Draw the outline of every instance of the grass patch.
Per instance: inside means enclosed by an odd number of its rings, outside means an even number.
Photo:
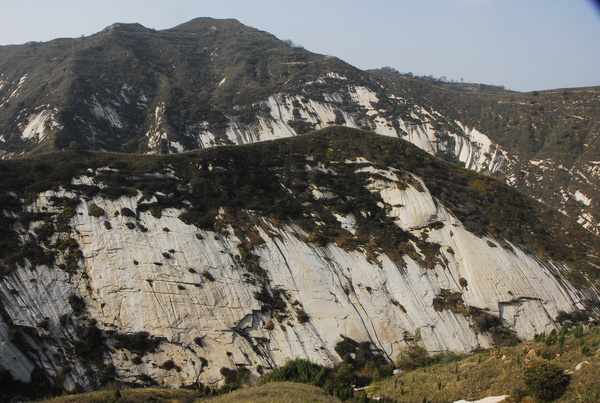
[[[98,403],[113,402],[117,401],[130,403],[155,402],[190,403],[197,401],[204,395],[195,391],[183,389],[142,388],[144,389],[130,389],[118,390],[120,398],[116,399],[116,394],[117,390],[110,390],[100,391],[82,394],[67,395],[47,400],[43,400],[49,403]]]
[[[289,382],[279,382],[245,388],[222,396],[207,399],[207,401],[216,403],[227,402],[243,403],[266,402],[273,403],[296,402],[320,402],[324,403],[335,402],[340,402],[339,398],[326,394],[322,389],[312,385]]]
[[[463,399],[476,400],[489,396],[512,395],[512,402],[520,401],[519,397],[532,396],[544,389],[535,377],[531,383],[537,387],[533,391],[525,382],[530,367],[544,368],[547,363],[567,371],[571,378],[564,394],[555,401],[560,402],[579,402],[579,396],[592,395],[594,391],[600,391],[600,379],[596,376],[600,368],[600,327],[586,328],[580,337],[581,328],[566,329],[560,333],[564,335],[562,344],[557,336],[557,343],[546,344],[547,337],[539,337],[534,341],[525,342],[512,347],[505,347],[479,352],[467,357],[454,356],[452,360],[432,358],[432,363],[421,368],[406,371],[375,383],[368,390],[375,396],[380,396],[400,402],[421,402],[424,398],[433,402],[443,402]],[[565,379],[557,375],[559,383]]]

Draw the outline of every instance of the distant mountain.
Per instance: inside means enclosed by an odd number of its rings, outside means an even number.
[[[432,352],[464,351],[505,345],[559,328],[559,321],[584,322],[598,317],[598,299],[600,240],[572,220],[496,180],[431,156],[404,140],[336,126],[303,136],[242,146],[220,147],[173,155],[133,155],[84,151],[55,152],[0,162],[0,198],[3,207],[0,222],[1,279],[0,284],[0,361],[2,389],[43,393],[53,387],[70,391],[97,389],[112,379],[126,384],[176,386],[221,385],[238,376],[253,377],[298,356],[329,367],[350,360],[367,383],[362,367],[367,364],[381,369],[405,347],[417,343]]]
[[[172,152],[203,147],[202,136],[215,136],[214,144],[230,142],[225,134],[232,120],[250,124],[256,121],[258,112],[269,115],[268,111],[254,104],[280,92],[299,91],[307,79],[317,79],[322,71],[338,71],[345,76],[358,77],[359,71],[334,58],[316,55],[278,40],[270,34],[246,27],[234,20],[215,20],[204,17],[165,31],[154,31],[135,24],[116,24],[89,38],[67,39],[0,48],[1,95],[1,131],[6,152],[27,153],[43,150],[76,148],[126,152]]]
[[[600,116],[599,87],[518,93],[480,84],[449,83],[397,74],[391,69],[361,71],[332,56],[317,55],[233,20],[199,18],[171,29],[157,31],[134,24],[115,24],[90,37],[0,47],[0,152],[5,158],[53,150],[86,149],[136,153],[171,153],[223,144],[242,144],[302,134],[335,124],[370,130],[380,134],[403,138],[432,154],[499,177],[511,185],[572,216],[596,234],[600,216],[598,183]]]

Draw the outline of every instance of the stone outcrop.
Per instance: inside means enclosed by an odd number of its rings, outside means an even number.
[[[248,368],[252,373],[279,366],[297,356],[328,366],[341,362],[334,348],[345,337],[370,344],[392,361],[401,349],[417,339],[431,352],[455,351],[466,352],[494,345],[492,334],[477,328],[472,307],[498,318],[522,340],[556,328],[554,320],[559,311],[570,312],[584,308],[581,294],[565,280],[555,263],[543,261],[511,244],[499,245],[495,240],[470,234],[450,211],[431,195],[422,179],[415,175],[405,177],[396,169],[381,169],[363,158],[345,162],[365,178],[365,187],[380,198],[381,206],[400,228],[440,247],[433,260],[414,243],[414,255],[403,255],[400,261],[364,248],[348,249],[333,243],[313,243],[306,232],[293,223],[277,223],[246,210],[252,240],[228,225],[207,232],[179,219],[183,209],[170,207],[156,214],[146,208],[164,194],[148,199],[141,194],[113,199],[97,195],[89,199],[67,190],[43,192],[26,206],[28,213],[61,212],[50,200],[57,197],[80,200],[69,222],[69,234],[55,235],[63,250],[53,266],[24,264],[2,278],[0,292],[4,315],[0,325],[0,367],[19,381],[29,382],[33,368],[41,368],[54,382],[68,390],[95,388],[109,375],[123,382],[142,384],[156,383],[174,387],[198,383],[217,384],[222,381],[221,368]],[[313,185],[314,200],[336,196],[327,189]],[[350,231],[357,225],[353,216],[335,216]],[[92,173],[73,180],[79,184],[97,184]],[[69,270],[69,253],[78,257],[78,270]]]

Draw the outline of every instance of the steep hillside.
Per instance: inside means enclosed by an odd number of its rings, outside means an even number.
[[[600,241],[572,220],[520,194],[498,181],[432,157],[405,141],[336,126],[304,136],[243,146],[219,147],[173,155],[140,156],[82,151],[62,152],[0,162],[2,206],[0,249],[2,253],[0,360],[4,381],[34,382],[35,388],[94,389],[111,379],[139,385],[216,385],[240,371],[250,377],[283,364],[288,358],[301,357],[325,365],[335,365],[356,348],[387,361],[417,337],[429,351],[467,351],[507,344],[558,328],[554,319],[560,314],[586,319],[587,315],[597,316]]]
[[[55,149],[84,148],[138,153],[149,151],[171,152],[204,147],[200,134],[209,131],[215,137],[213,144],[227,142],[224,131],[232,121],[253,122],[261,108],[253,104],[276,93],[295,90],[307,80],[316,79],[324,71],[334,70],[354,79],[359,71],[334,58],[316,55],[278,40],[270,34],[247,27],[234,20],[217,20],[201,18],[168,30],[154,31],[135,24],[115,24],[95,35],[85,38],[59,40],[0,48],[0,97],[1,101],[0,132],[6,145],[2,148],[9,152],[36,151],[39,147]]]
[[[243,144],[293,136],[334,125],[366,129],[384,135],[406,139],[426,151],[471,169],[496,175],[514,187],[577,219],[584,226],[597,234],[599,222],[598,145],[600,100],[598,88],[547,91],[522,94],[482,85],[440,83],[397,74],[389,69],[363,72],[334,57],[314,54],[233,20],[201,18],[168,30],[156,31],[134,24],[116,24],[91,37],[0,47],[0,153],[6,157],[52,150],[87,149],[135,153],[173,153],[224,144]]]
[[[585,227],[597,233],[597,219],[600,215],[600,210],[596,202],[599,182],[598,173],[600,146],[598,140],[600,132],[600,88],[595,87],[521,93],[493,91],[484,87],[478,92],[451,91],[423,82],[419,79],[382,69],[371,73],[379,78],[385,87],[405,98],[410,103],[428,105],[449,119],[464,122],[484,133],[502,149],[503,163],[494,173],[512,186],[577,219]]]

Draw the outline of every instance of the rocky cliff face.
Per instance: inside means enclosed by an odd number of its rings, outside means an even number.
[[[173,386],[221,383],[224,369],[246,368],[256,374],[299,356],[327,366],[341,362],[334,347],[346,338],[366,343],[392,361],[403,347],[418,340],[431,352],[455,351],[466,352],[509,341],[515,336],[525,340],[558,327],[554,321],[559,312],[576,312],[590,308],[597,295],[594,281],[576,289],[568,280],[574,270],[564,263],[536,255],[509,239],[473,234],[456,216],[451,200],[432,196],[427,178],[390,160],[386,166],[371,153],[352,154],[338,146],[388,148],[391,155],[417,167],[417,160],[407,162],[393,139],[376,145],[372,138],[340,138],[338,143],[324,143],[311,150],[282,142],[268,143],[279,150],[274,162],[265,162],[276,150],[248,149],[247,160],[225,148],[215,154],[183,155],[145,169],[125,161],[101,160],[63,176],[58,187],[24,195],[13,192],[2,196],[12,198],[14,207],[7,206],[2,214],[21,250],[39,245],[10,264],[9,250],[5,251],[0,291],[3,313],[0,325],[0,367],[18,381],[30,382],[37,367],[55,384],[68,390],[93,389],[110,377],[128,383]],[[218,191],[226,192],[221,204],[211,205],[214,214],[207,224],[191,214]],[[250,195],[265,194],[272,207],[251,200],[232,206],[240,192]],[[249,190],[235,167],[263,177]],[[263,161],[262,171],[248,161]],[[282,215],[275,210],[286,202]],[[266,177],[279,178],[267,184]]]

